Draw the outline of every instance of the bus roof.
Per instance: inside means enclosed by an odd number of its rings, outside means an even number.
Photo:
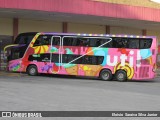
[[[156,38],[156,36],[146,36],[134,35],[120,34],[115,35],[117,34],[93,34],[79,33],[60,33],[52,32],[54,33],[50,32],[41,32],[38,34],[46,34],[57,35],[61,35],[74,36],[78,36],[76,35],[81,36],[87,36],[102,37],[121,37],[136,38]]]
[[[60,35],[75,36],[87,36],[102,37],[120,37],[135,38],[156,38],[156,36],[149,36],[135,35],[120,34],[93,34],[79,33],[65,33],[51,32],[27,32],[25,33],[20,33],[21,35],[32,34],[41,34],[56,35]]]

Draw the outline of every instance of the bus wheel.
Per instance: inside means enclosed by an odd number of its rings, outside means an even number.
[[[112,72],[108,69],[103,69],[100,73],[100,77],[102,80],[109,81],[112,79]]]
[[[127,81],[127,75],[126,71],[122,70],[118,70],[118,72],[117,70],[115,76],[116,80],[123,82],[123,81]]]
[[[27,71],[28,75],[35,76],[38,74],[37,67],[34,65],[30,65],[27,69]]]

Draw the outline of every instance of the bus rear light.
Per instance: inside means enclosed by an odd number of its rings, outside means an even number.
[[[154,63],[152,71],[155,72],[156,72],[157,69],[157,65],[155,64]]]
[[[156,72],[156,70],[154,69],[151,70],[154,72]]]

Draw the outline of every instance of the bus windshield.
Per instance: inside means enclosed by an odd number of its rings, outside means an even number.
[[[29,44],[33,38],[36,34],[36,32],[32,32],[34,33],[25,33],[19,34],[15,40],[14,44]]]
[[[17,59],[22,58],[27,48],[27,46],[17,46],[19,47],[15,47],[11,48],[11,53],[8,57],[8,61]]]
[[[36,34],[36,32],[31,32],[27,33],[22,33],[18,35],[14,42],[14,44],[18,44],[18,46],[12,47],[11,47],[10,51],[10,55],[8,57],[8,61],[18,59],[23,57],[25,52],[28,47],[28,46],[32,40],[33,38]]]

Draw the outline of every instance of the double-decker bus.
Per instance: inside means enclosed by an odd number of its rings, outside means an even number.
[[[88,76],[99,77],[103,80],[111,80],[114,78],[119,81],[134,80],[152,80],[155,76],[156,62],[157,48],[157,44],[156,37],[152,36],[145,36],[123,35],[119,35],[97,34],[82,34],[60,33],[47,33],[44,32],[40,33],[23,33],[18,36],[15,41],[11,48],[11,53],[8,58],[9,63],[8,66],[9,71],[26,72],[30,75],[34,76],[40,73],[53,74],[73,75],[78,76]]]

